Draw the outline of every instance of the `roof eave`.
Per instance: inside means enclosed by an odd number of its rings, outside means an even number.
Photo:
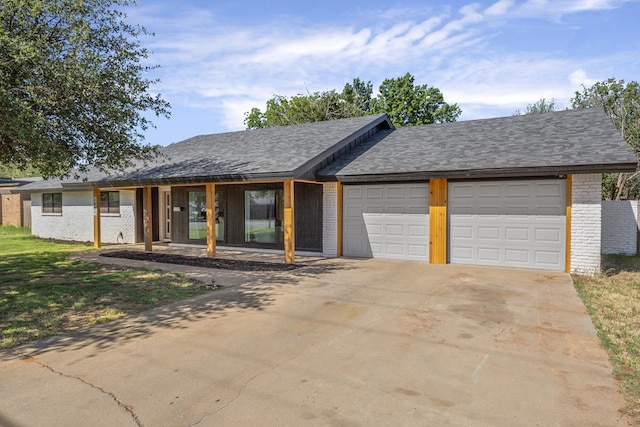
[[[280,181],[299,178],[290,171],[283,171],[281,172],[258,173],[252,174],[233,174],[185,177],[175,177],[147,179],[100,180],[91,183],[93,188],[128,187],[160,186],[181,185],[202,185],[208,183],[255,182]]]
[[[424,171],[397,173],[346,175],[337,174],[317,177],[318,181],[325,182],[337,181],[344,183],[387,182],[420,181],[438,178],[445,178],[450,180],[467,179],[506,178],[557,176],[571,174],[632,172],[637,170],[637,163],[619,163],[613,164],[572,165],[560,166],[515,168],[481,169],[445,171]]]

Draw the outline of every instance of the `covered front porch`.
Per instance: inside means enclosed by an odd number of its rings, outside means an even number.
[[[272,259],[277,257],[287,264],[296,263],[296,254],[323,256],[323,183],[295,180],[262,182],[223,182],[199,184],[178,184],[119,188],[118,190],[135,191],[135,216],[136,242],[141,242],[145,252],[169,248],[184,253],[192,251],[208,257],[230,256]],[[101,212],[105,194],[118,188],[93,188],[94,209],[93,222],[95,248],[100,248],[103,242],[101,234]]]

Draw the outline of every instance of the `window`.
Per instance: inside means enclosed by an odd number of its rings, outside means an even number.
[[[109,213],[116,214],[120,213],[119,191],[100,191],[100,214]]]
[[[44,193],[42,196],[42,213],[62,213],[62,193]]]
[[[188,194],[189,199],[188,210],[188,218],[189,223],[188,228],[188,238],[194,240],[203,240],[207,238],[206,211],[206,196],[204,191],[189,191]]]
[[[281,244],[283,241],[282,215],[283,211],[283,190],[260,190],[256,191],[245,191],[245,242],[250,243],[260,243]]]

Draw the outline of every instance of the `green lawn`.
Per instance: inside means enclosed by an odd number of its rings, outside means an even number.
[[[107,322],[121,317],[175,301],[208,292],[204,284],[177,274],[139,269],[123,269],[80,261],[69,260],[69,254],[74,251],[91,250],[89,246],[51,242],[31,237],[28,229],[0,226],[0,349],[13,347],[26,342],[99,323]]]
[[[579,294],[586,306],[596,328],[603,347],[609,354],[613,367],[614,375],[619,381],[628,404],[626,411],[633,419],[640,426],[640,257],[618,256],[605,257],[604,273],[595,277],[574,276],[574,283]]]

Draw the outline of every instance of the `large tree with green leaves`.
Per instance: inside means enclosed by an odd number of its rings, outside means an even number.
[[[573,108],[579,108],[602,107],[610,117],[622,136],[636,154],[640,154],[640,85],[634,81],[625,84],[624,80],[617,80],[613,77],[603,81],[597,82],[588,88],[583,86],[582,91],[577,91],[572,99]],[[603,198],[614,200],[625,198],[640,198],[640,172],[631,173],[607,174],[603,175]]]
[[[128,24],[122,9],[133,2],[125,0],[3,0],[0,6],[0,163],[24,168],[33,167],[46,176],[63,176],[72,171],[82,171],[92,166],[102,170],[124,168],[137,159],[152,159],[158,148],[142,143],[144,131],[154,125],[149,116],[169,116],[169,104],[158,95],[151,94],[149,89],[156,81],[147,77],[147,72],[154,68],[144,64],[149,52],[140,44],[139,37],[149,34],[144,27]]]
[[[374,113],[387,113],[395,126],[405,126],[422,125],[436,123],[453,122],[460,116],[461,110],[457,104],[449,104],[444,101],[444,96],[438,88],[430,87],[425,84],[419,85],[415,84],[413,75],[408,73],[401,77],[384,80],[380,86],[378,96],[372,100],[372,109]]]
[[[548,100],[543,97],[537,101],[532,104],[527,105],[524,111],[516,110],[513,115],[522,115],[539,114],[556,111],[555,99]]]
[[[268,100],[265,112],[255,107],[245,115],[245,123],[248,129],[295,124],[353,117],[369,114],[387,113],[395,126],[408,126],[455,121],[462,112],[457,105],[445,103],[443,94],[438,88],[415,84],[413,75],[408,74],[398,78],[384,80],[380,87],[378,96],[374,98],[372,84],[357,78],[346,84],[340,93],[335,90],[288,97],[277,95]]]

